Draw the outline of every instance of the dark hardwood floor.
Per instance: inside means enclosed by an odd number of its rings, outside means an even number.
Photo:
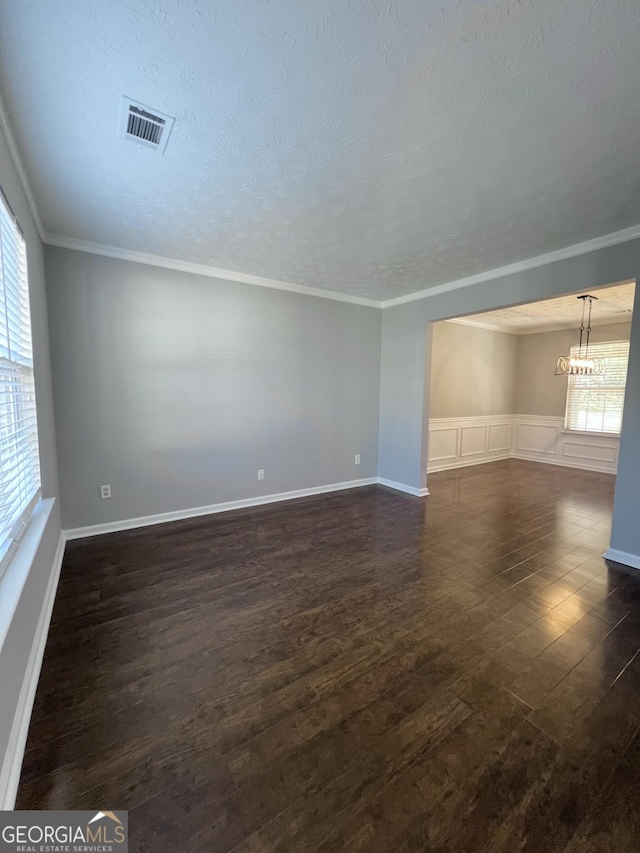
[[[634,851],[640,850],[640,655],[640,579],[606,566],[600,555],[608,544],[614,477],[513,460],[429,476],[430,498],[420,500],[377,486],[68,543],[31,725],[17,808],[130,809],[131,851],[331,853],[338,851],[437,853]]]

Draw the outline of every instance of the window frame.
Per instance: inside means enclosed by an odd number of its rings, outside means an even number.
[[[602,358],[605,362],[605,372],[604,377],[606,381],[606,364],[607,358],[616,357],[611,355],[599,355],[599,349],[604,348],[611,350],[618,346],[626,349],[626,361],[623,384],[607,385],[602,383],[602,376],[569,375],[567,384],[563,433],[575,435],[614,438],[619,438],[623,420],[629,353],[629,340],[620,340],[604,341],[590,344],[589,354],[597,358]],[[570,426],[572,415],[578,415],[570,410],[577,407],[572,399],[572,395],[576,390],[576,385],[587,393],[600,391],[606,394],[622,394],[622,404],[616,411],[616,415],[619,415],[619,427],[617,431],[597,429],[581,428]],[[579,354],[579,345],[577,344],[570,348],[570,356]],[[604,424],[606,408],[606,403],[601,415]]]
[[[18,511],[3,513],[0,503],[0,579],[4,575],[27,529],[28,522],[41,499],[41,471],[32,336],[29,283],[26,240],[8,200],[0,187],[0,497],[4,497],[7,508],[14,502]]]

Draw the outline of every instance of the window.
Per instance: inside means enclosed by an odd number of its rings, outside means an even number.
[[[589,344],[589,356],[603,360],[605,364],[605,374],[598,376],[587,376],[577,375],[569,376],[565,421],[565,429],[571,430],[615,434],[620,434],[622,418],[629,351],[629,341],[615,341]],[[570,353],[571,356],[578,356],[579,346],[573,346]]]
[[[5,568],[22,534],[31,511],[40,495],[40,477],[27,273],[25,242],[10,210],[0,195],[0,575]]]

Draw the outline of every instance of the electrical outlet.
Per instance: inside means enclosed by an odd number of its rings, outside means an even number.
[[[111,489],[110,485],[106,484],[108,485],[101,485],[100,490],[100,495],[102,499],[106,499],[111,498]]]
[[[258,472],[258,480],[264,480],[265,473],[264,469],[259,469]]]
[[[355,464],[358,465],[360,464],[361,459],[360,454],[356,454],[355,457]]]

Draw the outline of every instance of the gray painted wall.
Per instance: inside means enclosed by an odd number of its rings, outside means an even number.
[[[379,454],[379,476],[417,488],[425,488],[426,480],[432,321],[543,299],[565,293],[584,291],[618,281],[637,278],[640,271],[640,240],[635,240],[463,288],[438,293],[426,298],[386,308],[383,313]],[[612,547],[640,556],[640,459],[640,348],[640,300],[636,300],[630,357],[628,391],[622,432],[614,514]]]
[[[516,362],[518,338],[513,335],[455,323],[442,322],[434,324],[431,364],[430,418],[439,418],[513,414],[515,410]]]
[[[46,247],[46,262],[64,528],[73,528],[370,477],[377,473],[381,312],[377,309],[231,282],[63,249]],[[100,500],[99,485],[111,484],[112,499]],[[257,469],[265,469],[265,481],[257,481]],[[354,465],[354,454],[361,454],[361,465]]]
[[[58,481],[46,303],[44,281],[43,248],[3,135],[0,132],[0,185],[18,219],[26,239],[30,292],[42,485],[43,497],[58,499]],[[24,586],[0,654],[0,764],[6,754],[19,696],[22,686],[60,535],[59,502],[56,500],[42,539]],[[2,583],[0,579],[0,595],[2,595]],[[4,577],[12,570],[10,566]]]
[[[567,377],[555,376],[555,369],[558,357],[569,352],[571,346],[579,342],[576,330],[565,330],[553,332],[519,336],[517,350],[516,413],[546,416],[564,417],[565,413],[567,388]],[[591,337],[592,342],[622,340],[629,340],[631,324],[627,322],[594,327]]]
[[[640,299],[636,296],[630,343],[629,369],[627,379],[624,414],[619,453],[619,460],[615,494],[611,542],[611,547],[640,559]]]

